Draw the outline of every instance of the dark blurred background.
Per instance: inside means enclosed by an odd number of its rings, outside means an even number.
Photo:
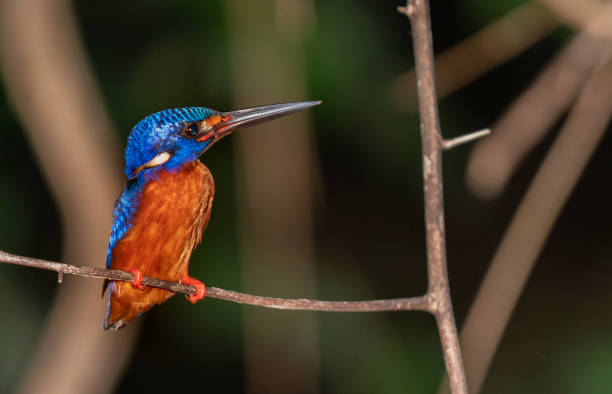
[[[122,150],[131,127],[145,115],[165,108],[203,105],[219,110],[284,101],[320,99],[324,102],[304,115],[311,144],[309,153],[312,232],[313,295],[320,299],[351,300],[421,295],[426,291],[426,278],[419,123],[415,109],[398,102],[397,89],[405,90],[406,102],[414,99],[415,86],[398,87],[398,77],[412,68],[413,60],[409,20],[395,11],[398,1],[305,1],[306,25],[299,33],[299,98],[277,94],[270,80],[259,80],[247,62],[235,63],[244,24],[253,23],[256,32],[258,19],[239,18],[240,3],[187,1],[73,2],[73,12],[90,65]],[[605,134],[549,236],[509,323],[483,387],[484,393],[606,393],[612,385],[612,285],[609,175],[612,140]],[[434,319],[420,312],[354,314],[265,311],[253,308],[255,316],[286,314],[288,319],[311,319],[314,364],[307,390],[297,384],[289,392],[354,393],[435,393],[445,370]],[[119,392],[162,391],[257,392],[245,361],[245,331],[257,323],[244,324],[243,307],[210,298],[194,306],[177,296],[143,316],[134,349],[117,381],[104,390]],[[496,249],[524,193],[564,121],[564,116],[519,165],[502,192],[494,198],[479,199],[466,188],[465,175],[472,144],[450,151],[443,157],[449,272],[457,323],[460,328]],[[0,249],[17,254],[52,260],[63,260],[62,218],[8,91],[0,87],[0,218]],[[244,166],[257,164],[237,157],[239,136],[225,139],[202,157],[216,180],[216,197],[209,227],[191,262],[190,273],[210,285],[245,292],[241,240],[248,236],[240,223],[244,221]],[[536,43],[481,77],[440,99],[440,114],[444,136],[450,137],[493,125],[557,52],[576,34],[576,27],[560,23]],[[37,345],[58,286],[54,273],[0,264],[0,392],[16,391]],[[523,0],[431,2],[435,53],[444,52],[523,4]],[[101,363],[92,358],[90,367],[103,372],[112,358]],[[64,281],[82,281],[97,289],[101,281],[72,277]],[[286,60],[276,56],[268,67],[282,70]],[[103,265],[105,256],[100,253],[98,261],[80,261],[84,265]],[[259,295],[297,296],[301,294],[283,294],[257,289]],[[264,7],[283,19],[282,6]],[[244,84],[252,89],[246,100],[240,92]],[[285,51],[274,52],[297,57],[295,48]],[[93,208],[111,214],[112,205]],[[243,133],[257,139],[257,128]]]

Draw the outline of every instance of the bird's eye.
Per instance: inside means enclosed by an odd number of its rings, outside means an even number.
[[[185,126],[183,130],[183,134],[188,137],[192,137],[192,138],[197,136],[199,131],[199,127],[198,127],[197,123],[190,123]]]

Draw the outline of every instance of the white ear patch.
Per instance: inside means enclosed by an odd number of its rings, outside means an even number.
[[[158,166],[166,162],[170,159],[171,155],[167,152],[162,152],[154,157],[154,158],[142,166],[142,168],[149,168]]]

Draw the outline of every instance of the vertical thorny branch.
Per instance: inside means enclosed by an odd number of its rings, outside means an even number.
[[[467,386],[451,300],[446,264],[446,255],[443,202],[442,158],[443,140],[441,136],[435,87],[432,36],[428,0],[408,0],[406,6],[398,9],[411,20],[419,105],[421,135],[422,139],[426,234],[427,247],[428,287],[429,312],[435,316],[438,327],[451,389],[454,394],[467,393]]]

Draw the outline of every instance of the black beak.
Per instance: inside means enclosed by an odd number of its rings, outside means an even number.
[[[278,118],[321,104],[321,101],[305,101],[298,102],[278,104],[256,107],[221,113],[221,121],[215,125],[211,131],[198,139],[201,142],[211,139],[215,141],[231,133],[235,130],[242,127],[246,127]]]

